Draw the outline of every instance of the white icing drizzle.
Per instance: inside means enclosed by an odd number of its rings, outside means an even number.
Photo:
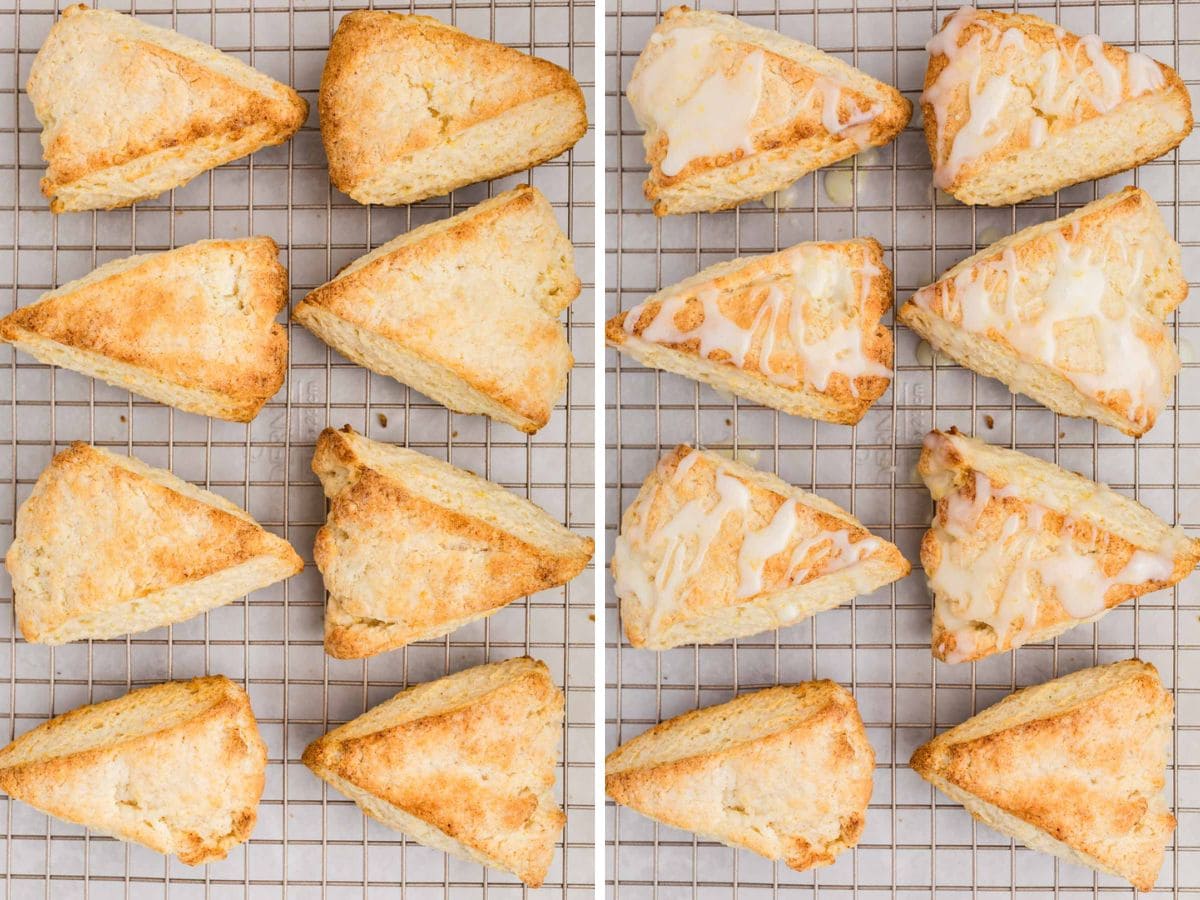
[[[761,49],[740,55],[735,44],[707,26],[680,26],[652,34],[648,45],[633,72],[626,93],[638,121],[646,129],[648,142],[656,141],[660,133],[667,137],[667,152],[659,167],[666,177],[678,175],[691,160],[737,152],[754,153],[754,124],[763,96],[765,54]],[[869,137],[868,124],[883,112],[883,105],[877,102],[866,109],[852,107],[844,122],[839,109],[846,85],[830,75],[818,75],[807,93],[779,124],[790,121],[801,108],[819,113],[821,124],[830,135],[847,137],[861,146]]]
[[[743,535],[737,556],[737,576],[729,601],[742,601],[768,590],[776,591],[804,582],[813,572],[824,576],[851,567],[870,557],[882,545],[879,539],[870,536],[852,542],[850,529],[829,530],[797,541],[795,532],[800,523],[799,500],[785,499],[764,527],[749,531],[744,524],[752,509],[752,495],[749,486],[723,463],[716,463],[715,495],[701,495],[686,502],[651,533],[647,531],[647,517],[661,491],[675,489],[704,454],[692,449],[668,476],[660,463],[658,490],[648,498],[633,525],[617,537],[614,549],[617,596],[623,599],[634,595],[651,610],[650,631],[658,630],[664,621],[684,604],[717,536],[730,516],[736,517],[735,528]],[[788,553],[789,563],[782,577],[767,586],[764,582],[767,564],[780,553]]]
[[[716,289],[706,288],[696,293],[695,298],[702,306],[703,320],[693,329],[682,331],[675,324],[675,314],[687,307],[687,297],[675,297],[665,302],[656,316],[644,329],[641,336],[645,340],[662,344],[683,343],[690,340],[699,340],[699,354],[706,359],[719,350],[728,354],[730,364],[740,368],[744,366],[746,356],[751,346],[758,317],[750,328],[742,328],[722,313],[719,302],[720,294]],[[639,306],[629,312],[625,321],[626,332],[632,333],[643,307]]]
[[[664,298],[650,322],[642,328],[641,339],[670,346],[698,340],[700,357],[708,359],[721,350],[728,358],[720,360],[744,370],[757,336],[760,340],[755,361],[762,374],[774,383],[793,388],[804,382],[819,392],[828,391],[833,374],[842,374],[848,381],[851,394],[858,396],[857,378],[868,376],[891,377],[892,370],[869,357],[864,344],[863,316],[874,278],[883,273],[868,260],[856,269],[843,265],[840,254],[809,243],[786,250],[788,275],[758,290],[759,307],[746,328],[731,319],[721,309],[719,291],[709,286],[693,294],[682,293]],[[790,342],[789,355],[799,356],[803,372],[801,380],[771,361],[778,347],[781,319]],[[683,331],[675,321],[691,302],[699,302],[703,318],[693,327]],[[623,325],[627,334],[634,335],[651,299],[627,311]],[[812,326],[804,313],[819,307],[830,324],[825,330]]]
[[[764,528],[747,533],[738,554],[738,587],[735,595],[741,600],[762,593],[765,568],[770,559],[786,550],[792,542],[798,519],[797,514],[798,500],[786,500],[776,511],[771,521]],[[851,543],[849,530],[840,529],[815,535],[800,541],[790,553],[789,564],[783,579],[784,584],[803,583],[813,569],[819,569],[824,576],[854,565],[873,554],[881,545],[878,539],[871,537]],[[807,567],[805,561],[812,551],[827,544],[834,553],[818,554]]]
[[[653,34],[647,48],[656,47],[655,55],[640,59],[626,91],[635,115],[653,140],[659,132],[667,136],[667,154],[659,166],[665,176],[675,176],[693,159],[740,151],[753,153],[752,124],[762,96],[764,55],[760,50],[738,58],[730,64],[718,34],[713,29],[700,26],[682,26]]]
[[[974,471],[974,497],[968,500],[962,491],[949,488],[942,511],[935,514],[932,526],[940,546],[939,566],[927,576],[942,625],[956,646],[948,652],[946,643],[938,649],[949,663],[961,662],[975,653],[979,625],[987,625],[996,635],[996,651],[1018,648],[1026,641],[1037,622],[1042,599],[1049,591],[1073,619],[1090,620],[1107,610],[1105,598],[1112,586],[1168,581],[1174,570],[1174,551],[1178,538],[1174,532],[1156,550],[1137,549],[1115,576],[1105,576],[1097,557],[1081,549],[1075,538],[1077,531],[1090,528],[1083,522],[1065,513],[1061,534],[1047,545],[1040,527],[1049,507],[1026,500],[1022,513],[1012,513],[1005,519],[998,537],[972,558],[964,558],[956,544],[972,536],[991,500],[1016,495],[1011,485],[996,491],[985,473]],[[953,475],[944,469],[929,480],[935,498]]]
[[[1097,34],[1086,35],[1070,48],[1064,43],[1068,33],[1055,26],[1056,46],[1041,53],[1036,59],[1037,82],[1029,86],[1026,74],[1014,78],[1020,68],[1031,63],[1027,42],[1018,28],[1000,28],[970,7],[961,7],[925,47],[931,56],[946,56],[946,64],[933,83],[922,93],[921,102],[930,106],[936,120],[935,187],[949,188],[964,163],[980,158],[1014,134],[1024,134],[1031,147],[1040,147],[1048,137],[1049,119],[1072,116],[1080,99],[1102,114],[1113,110],[1123,99],[1122,81],[1127,82],[1130,99],[1161,88],[1165,80],[1156,62],[1140,53],[1125,53],[1126,66],[1115,65],[1104,53],[1104,44]],[[946,133],[952,120],[950,105],[965,93],[969,116],[953,135]],[[963,30],[974,24],[982,25],[960,46]],[[996,68],[999,60],[999,70],[985,76],[984,71]]]
[[[1132,95],[1137,96],[1161,89],[1166,82],[1161,68],[1155,60],[1144,54],[1137,52],[1127,55],[1127,71]]]
[[[811,105],[815,109],[819,98],[822,127],[831,135],[837,136],[845,132],[859,144],[863,143],[858,134],[848,134],[852,130],[867,125],[882,113],[884,107],[878,102],[865,109],[855,109],[845,122],[841,121],[839,110],[843,86],[828,76],[821,75],[816,78],[802,105]]]
[[[921,289],[912,299],[917,306],[930,311],[939,300],[942,316],[974,334],[998,333],[1020,356],[1052,367],[1081,391],[1095,398],[1125,390],[1130,396],[1130,420],[1144,426],[1166,400],[1170,385],[1166,381],[1145,334],[1166,333],[1164,324],[1149,314],[1141,296],[1146,250],[1141,232],[1123,232],[1104,242],[1101,250],[1072,233],[1070,242],[1058,231],[1052,235],[1055,254],[1049,266],[1022,270],[1012,247],[948,279]],[[1120,254],[1119,262],[1131,273],[1125,285],[1113,286],[1106,265],[1110,253]]]

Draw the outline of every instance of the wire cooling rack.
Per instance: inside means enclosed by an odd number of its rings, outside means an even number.
[[[1175,696],[1177,712],[1167,792],[1180,823],[1157,886],[1178,894],[1200,892],[1200,577],[1117,608],[1095,625],[972,666],[935,663],[929,651],[930,601],[919,566],[908,579],[796,626],[721,645],[653,653],[624,643],[609,579],[607,610],[607,748],[670,716],[775,683],[832,677],[850,688],[858,700],[877,758],[875,785],[862,843],[827,868],[801,873],[664,826],[608,803],[606,867],[613,895],[628,898],[763,896],[841,896],[854,892],[913,897],[1133,893],[1125,883],[1023,848],[973,820],[906,767],[914,747],[1020,687],[1093,664],[1137,656],[1155,664]],[[833,426],[780,414],[608,353],[607,544],[611,547],[616,523],[661,452],[682,441],[730,449],[746,460],[843,505],[914,560],[933,508],[914,471],[922,437],[934,425],[959,429],[1050,459],[1110,484],[1185,527],[1200,529],[1200,367],[1200,297],[1184,303],[1171,325],[1185,361],[1172,401],[1153,431],[1137,442],[1086,421],[1066,419],[934,355],[904,328],[894,327],[897,372],[893,385],[857,427]],[[1192,136],[1178,151],[1130,173],[1012,208],[972,210],[934,192],[919,116],[894,144],[809,176],[771,203],[746,204],[736,211],[655,219],[640,191],[645,169],[639,128],[621,92],[661,9],[651,0],[614,0],[606,19],[608,315],[720,259],[775,250],[803,240],[872,235],[887,248],[900,302],[950,265],[1016,229],[1057,216],[1131,182],[1149,190],[1182,245],[1185,271],[1200,278],[1200,143]],[[704,4],[813,44],[900,88],[915,103],[928,59],[922,46],[953,7],[904,2],[794,0],[775,8],[771,0]],[[1079,33],[1098,31],[1107,41],[1138,49],[1177,68],[1195,93],[1200,74],[1200,2],[1105,2],[1019,5]]]
[[[249,426],[183,414],[4,348],[0,390],[0,537],[7,546],[16,509],[55,450],[82,439],[137,456],[228,497],[292,543],[307,563],[302,575],[180,625],[118,640],[71,644],[54,649],[25,643],[16,636],[6,572],[0,618],[0,711],[5,742],[57,713],[167,679],[221,672],[246,685],[269,750],[267,784],[253,838],[222,862],[196,868],[49,818],[20,803],[0,799],[4,897],[365,897],[466,897],[519,895],[523,889],[510,875],[446,857],[364,818],[351,802],[322,784],[298,760],[308,741],[410,685],[484,662],[528,653],[545,661],[567,694],[564,763],[557,775],[557,795],[569,814],[561,846],[539,896],[577,896],[593,881],[593,590],[587,573],[566,588],[541,593],[443,638],[361,661],[333,661],[322,652],[323,586],[312,560],[313,536],[326,515],[322,491],[309,466],[315,440],[322,428],[347,423],[373,438],[404,444],[469,468],[530,498],[577,531],[593,528],[593,143],[591,133],[568,154],[526,173],[408,208],[364,208],[330,188],[316,119],[316,94],[330,36],[343,13],[362,4],[217,1],[199,6],[137,0],[135,15],[211,43],[300,90],[311,106],[308,124],[291,142],[220,168],[161,198],[123,211],[51,215],[37,185],[42,172],[38,125],[22,90],[34,55],[54,19],[54,3],[4,0],[0,7],[0,293],[4,311],[111,258],[174,247],[202,238],[269,234],[279,243],[294,302],[360,254],[419,224],[445,217],[525,180],[546,193],[577,249],[576,264],[586,289],[565,317],[577,365],[548,426],[531,439],[479,417],[456,415],[401,385],[346,362],[302,328],[292,325],[288,383]],[[436,0],[398,9],[421,12],[573,69],[592,102],[594,7],[578,0],[447,4]]]

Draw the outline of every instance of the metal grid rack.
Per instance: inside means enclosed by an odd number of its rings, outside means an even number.
[[[1157,887],[1179,895],[1200,892],[1200,579],[1119,607],[1095,625],[1076,628],[1057,640],[961,667],[935,663],[929,651],[929,598],[919,566],[908,579],[798,625],[731,643],[660,653],[633,649],[623,640],[609,578],[606,608],[608,749],[670,716],[775,683],[827,677],[849,686],[859,702],[877,758],[874,791],[862,842],[828,868],[800,873],[666,827],[608,803],[606,871],[612,895],[627,898],[848,895],[943,896],[1133,893],[1124,883],[1025,849],[972,820],[906,768],[915,746],[1020,687],[1086,666],[1136,655],[1157,665],[1178,706],[1167,795],[1180,823]],[[1152,432],[1137,442],[1086,421],[1066,419],[932,354],[905,328],[894,327],[897,373],[891,389],[855,428],[814,423],[730,398],[675,375],[651,372],[609,351],[607,358],[607,545],[611,547],[617,521],[660,454],[680,441],[720,447],[848,508],[915,561],[932,506],[914,471],[922,437],[932,425],[958,428],[1044,457],[1108,483],[1188,528],[1200,528],[1200,364],[1200,300],[1192,298],[1171,322],[1185,362],[1171,403]],[[802,240],[873,235],[888,249],[899,302],[955,262],[1016,229],[1060,215],[1130,182],[1149,190],[1182,245],[1185,271],[1200,278],[1200,142],[1192,136],[1179,150],[1133,172],[1008,209],[970,209],[934,193],[919,116],[894,144],[807,177],[770,204],[746,204],[736,211],[655,219],[640,191],[645,169],[639,128],[621,91],[662,8],[653,0],[615,0],[606,17],[607,315],[720,259],[772,251]],[[922,46],[952,8],[918,0],[788,0],[706,0],[701,4],[813,43],[918,98],[927,58]],[[1140,49],[1178,69],[1195,94],[1200,77],[1200,2],[1068,0],[1019,6],[1080,33],[1097,31],[1110,42]]]
[[[198,869],[46,817],[24,805],[0,798],[0,892],[6,897],[363,897],[496,897],[521,895],[523,887],[508,874],[447,858],[369,820],[298,762],[311,739],[410,685],[483,662],[527,653],[544,660],[568,697],[557,791],[569,820],[541,896],[589,896],[593,877],[593,599],[590,572],[563,589],[544,592],[449,635],[363,661],[332,661],[322,649],[323,586],[312,560],[312,538],[326,515],[324,497],[309,465],[316,437],[324,426],[349,423],[370,437],[412,446],[501,482],[584,534],[593,529],[593,144],[591,132],[568,154],[526,173],[405,209],[364,208],[330,187],[316,119],[316,92],[330,37],[342,14],[366,3],[317,3],[289,0],[137,1],[120,9],[216,45],[300,90],[311,105],[310,121],[292,141],[220,168],[161,198],[122,211],[51,216],[37,186],[42,170],[38,125],[22,89],[34,55],[55,17],[54,0],[2,0],[0,14],[0,289],[5,312],[113,257],[169,248],[203,238],[269,234],[279,243],[295,301],[363,252],[425,221],[440,219],[525,180],[546,193],[577,249],[576,264],[586,288],[565,319],[577,365],[549,425],[534,437],[449,411],[400,385],[348,363],[299,326],[290,326],[290,364],[286,386],[250,425],[236,425],[179,412],[5,349],[0,383],[0,538],[7,547],[17,507],[52,454],[77,439],[133,454],[224,495],[292,542],[307,563],[303,574],[178,626],[116,640],[44,648],[17,639],[6,572],[0,616],[0,714],[5,742],[54,714],[161,680],[221,672],[246,685],[269,749],[267,784],[253,838],[222,862]],[[571,68],[593,102],[594,8],[588,0],[413,0],[397,10],[421,12]]]

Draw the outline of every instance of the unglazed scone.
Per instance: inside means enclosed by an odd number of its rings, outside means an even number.
[[[538,165],[568,150],[587,132],[586,102],[572,73],[548,61],[468,34],[431,17],[362,9],[353,11],[342,19],[332,41],[322,77],[319,99],[321,130],[333,185],[362,204],[400,205],[446,194],[458,187],[510,174]]]
[[[856,518],[828,501],[790,486],[779,478],[712,452],[681,445],[661,459],[622,517],[611,566],[626,636],[633,646],[661,650],[691,643],[715,643],[790,625],[904,577],[911,567],[893,544],[872,535]]]
[[[566,583],[580,573],[592,557],[593,541],[573,534],[535,504],[471,473],[411,449],[369,440],[347,427],[340,431],[326,429],[318,439],[312,465],[331,503],[327,520],[316,536],[314,558],[329,593],[325,624],[325,651],[337,658],[360,658],[452,632],[467,623],[492,614],[517,598]]]
[[[511,872],[531,888],[542,885],[566,820],[553,795],[565,704],[563,692],[552,683],[546,663],[525,657],[475,667],[406,690],[308,745],[302,762],[333,787],[355,801],[365,814],[429,847],[490,867]]]
[[[1187,296],[1188,285],[1181,271],[1179,245],[1171,238],[1152,199],[1141,189],[1130,187],[1093,202],[1057,220],[1034,225],[1005,238],[951,268],[938,281],[918,291],[897,313],[901,321],[963,366],[990,377],[1064,415],[1090,418],[1137,438],[1151,429],[1170,395],[1181,362],[1164,321]]]
[[[18,508],[14,540],[4,560],[12,579],[16,620],[27,642],[55,644],[84,639],[105,639],[178,623],[302,571],[303,563],[287,542],[263,529],[250,515],[225,499],[135,459],[79,442],[55,456],[39,477],[29,498]]]
[[[1079,624],[1094,621],[1119,603],[1176,584],[1189,575],[1200,560],[1200,542],[1169,526],[1142,505],[1098,483],[1021,452],[995,447],[954,432],[930,432],[917,467],[936,504],[933,522],[922,543],[921,559],[934,599],[932,642],[934,656],[948,662],[973,661],[1029,643],[1046,641]]]
[[[1153,666],[1134,659],[1087,669],[1019,691],[918,748],[909,763],[914,771],[967,809],[973,817],[1030,848],[1128,880],[1140,891],[1152,890],[1176,823],[1163,795],[1174,704]]]
[[[742,695],[726,703],[693,711],[661,723],[610,752],[605,763],[605,790],[615,801],[657,821],[780,861],[798,871],[832,864],[839,853],[857,844],[863,832],[872,786],[874,755],[853,696],[833,681],[819,681],[782,686]]]
[[[155,685],[57,716],[19,737],[0,751],[0,789],[48,815],[176,857],[191,866],[224,860],[231,848],[247,840],[257,820],[257,807],[264,788],[267,753],[245,690],[222,675]]]
[[[1176,71],[1140,53],[1132,53],[1104,43],[1095,33],[1081,38],[1035,16],[963,7],[946,19],[942,30],[926,45],[930,57],[921,99],[925,132],[934,169],[934,184],[964,203],[995,206],[1015,203],[1138,166],[1175,148],[1190,134],[1193,119],[1189,91]]]
[[[880,321],[891,305],[892,279],[879,243],[872,238],[846,241],[802,243],[770,255],[736,259],[711,266],[610,319],[605,328],[608,343],[648,366],[677,373],[785,412],[842,424],[856,424],[890,384],[893,353],[891,333]]]
[[[25,89],[43,129],[41,139],[48,170],[40,185],[54,212],[124,207],[186,183],[205,171],[268,146],[283,143],[299,130],[307,115],[307,104],[295,91],[209,45],[110,10],[91,9],[81,4],[66,8],[35,57]]]
[[[657,216],[726,209],[784,188],[813,170],[857,154],[865,148],[889,143],[901,132],[911,117],[911,103],[892,87],[811,46],[771,31],[750,26],[731,16],[679,6],[667,11],[638,59],[625,93],[644,132],[644,146],[650,171],[643,189]]]
[[[166,252],[134,256],[109,262],[88,275],[57,288],[0,321],[0,338],[46,363],[63,366],[185,411],[240,422],[251,421],[282,385],[286,371],[288,344],[286,329],[274,319],[287,304],[289,276],[277,259],[278,247],[269,236],[233,240],[205,240]]]
[[[580,292],[572,247],[546,198],[537,189],[522,185],[445,220],[424,225],[398,237],[348,265],[334,279],[310,293],[293,311],[294,318],[349,359],[412,387],[454,411],[483,414],[531,434],[548,423],[554,404],[563,393],[574,359],[559,317]]]

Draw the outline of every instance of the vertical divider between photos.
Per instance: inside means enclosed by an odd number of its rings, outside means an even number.
[[[605,836],[604,752],[606,723],[605,620],[606,563],[608,556],[606,545],[605,450],[605,427],[607,415],[603,329],[606,294],[605,229],[607,169],[606,162],[606,42],[605,21],[606,3],[613,0],[596,0],[593,10],[594,46],[594,78],[592,119],[594,155],[594,282],[593,299],[594,457],[594,596],[593,659],[594,663],[594,728],[593,732],[594,772],[594,893],[599,899],[605,883]]]

